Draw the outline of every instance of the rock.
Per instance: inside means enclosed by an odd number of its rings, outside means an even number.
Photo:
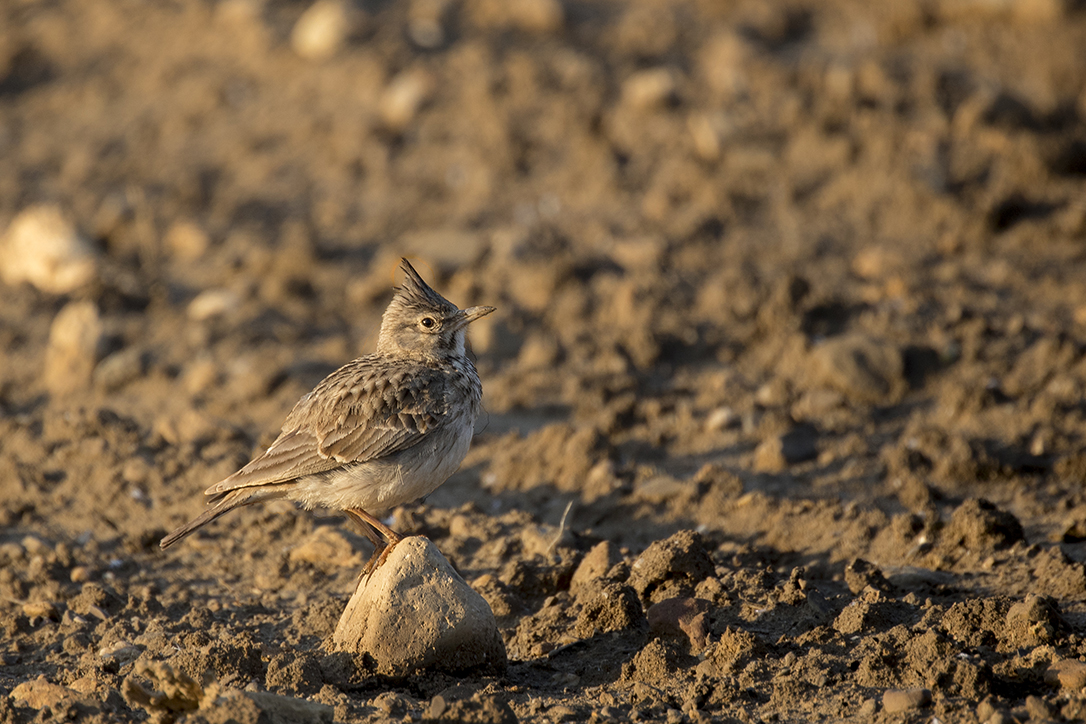
[[[905,385],[903,357],[899,349],[888,343],[859,334],[854,334],[831,339],[815,347],[812,353],[812,365],[817,381],[839,390],[854,401],[872,403],[893,401],[904,392]]]
[[[783,444],[780,436],[774,435],[762,441],[755,450],[752,467],[755,472],[766,473],[782,472],[788,466],[783,454]]]
[[[478,669],[503,673],[506,665],[505,647],[493,613],[483,598],[467,585],[430,541],[421,537],[410,537],[395,546],[385,562],[368,580],[363,580],[348,603],[332,638],[334,650],[371,656],[378,674],[405,675],[413,671],[426,668],[458,673]]]
[[[1052,598],[1029,593],[1024,601],[1016,603],[1008,610],[1006,618],[1006,636],[1015,647],[1032,647],[1044,644],[1051,644],[1059,633],[1066,628],[1057,602]]]
[[[204,321],[233,312],[240,306],[241,300],[237,293],[228,289],[209,289],[202,292],[191,301],[187,309],[187,314],[190,319],[197,322]]]
[[[355,31],[359,19],[356,10],[341,0],[317,0],[296,21],[291,34],[291,46],[297,55],[308,60],[322,60],[334,56],[345,44],[350,35]]]
[[[165,235],[165,241],[166,245],[174,256],[183,261],[194,261],[204,255],[210,245],[210,238],[204,229],[194,222],[186,220],[180,220],[173,223]]]
[[[391,80],[379,99],[378,106],[382,122],[390,130],[399,132],[406,128],[416,116],[422,107],[432,95],[434,90],[434,82],[429,73],[421,69],[412,69],[400,72]],[[447,238],[442,246],[449,250],[457,250],[458,244],[449,244]]]
[[[665,540],[654,542],[632,565],[629,583],[643,599],[654,602],[677,596],[689,595],[701,580],[715,573],[715,566],[699,533],[689,530],[683,530]]]
[[[888,690],[883,695],[883,708],[886,713],[898,713],[922,708],[931,704],[932,700],[932,695],[930,690],[923,688],[915,688],[902,690]]]
[[[696,653],[704,649],[708,643],[709,629],[708,614],[712,606],[710,601],[696,598],[671,598],[659,602],[650,607],[646,614],[650,630],[654,635],[685,636],[690,642],[691,652]]]
[[[1044,722],[1051,721],[1052,714],[1052,710],[1048,703],[1036,695],[1026,696],[1024,704],[1029,721]]]
[[[1022,525],[1014,515],[1000,509],[985,498],[968,499],[955,509],[948,524],[941,534],[946,541],[956,543],[970,549],[1004,549],[1025,538]]]
[[[637,594],[632,588],[624,584],[612,584],[605,587],[582,607],[575,626],[576,635],[585,639],[596,634],[630,629],[645,628],[646,618]]]
[[[10,693],[11,699],[33,709],[40,709],[46,707],[54,709],[61,703],[80,698],[77,692],[66,687],[48,682],[43,675],[36,679],[19,684]]]
[[[622,86],[622,98],[624,103],[637,110],[647,110],[664,104],[675,96],[676,88],[675,76],[670,68],[660,67],[635,72],[626,79]]]
[[[97,273],[97,253],[57,206],[47,205],[31,207],[20,213],[12,222],[0,242],[0,276],[6,284],[16,285],[25,281],[45,292],[56,294],[69,293],[91,281]]]
[[[1075,660],[1065,659],[1053,663],[1045,672],[1044,679],[1047,684],[1054,686],[1058,685],[1068,690],[1079,691],[1086,687],[1086,662]]]
[[[142,349],[131,347],[111,354],[100,362],[95,369],[93,377],[95,386],[107,391],[117,390],[142,376],[146,367],[146,356]]]
[[[741,416],[730,407],[726,406],[722,406],[715,409],[708,414],[705,421],[705,430],[712,432],[718,432],[727,429],[738,428],[741,424]]]
[[[102,338],[102,326],[96,305],[89,301],[70,302],[58,312],[51,325],[48,346],[45,354],[44,383],[52,394],[66,394],[90,385]]]
[[[576,597],[581,591],[595,588],[598,581],[604,578],[610,569],[622,559],[614,544],[609,541],[602,541],[594,546],[584,557],[574,572],[571,580],[570,591]]]

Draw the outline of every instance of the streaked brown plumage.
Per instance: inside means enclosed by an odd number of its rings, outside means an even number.
[[[377,352],[357,359],[335,371],[299,400],[287,417],[280,435],[265,452],[229,477],[205,490],[210,508],[160,541],[163,549],[236,507],[276,498],[294,500],[307,509],[322,507],[343,511],[356,521],[376,548],[365,570],[372,571],[401,536],[372,515],[430,494],[456,470],[466,455],[480,407],[482,387],[474,366],[465,353],[464,329],[470,322],[494,311],[494,307],[476,307],[460,310],[428,286],[405,258],[400,265],[407,277],[384,313]]]

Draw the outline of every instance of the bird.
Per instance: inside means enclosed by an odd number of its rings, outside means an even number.
[[[481,408],[482,386],[476,368],[466,352],[465,330],[470,323],[497,310],[492,306],[474,306],[461,310],[430,287],[405,258],[399,265],[405,276],[383,314],[376,352],[357,358],[333,372],[296,403],[270,447],[232,475],[206,489],[208,507],[200,515],[163,538],[159,544],[163,550],[235,508],[275,499],[287,499],[307,509],[324,508],[344,512],[373,544],[374,550],[362,571],[368,578],[403,537],[374,515],[429,495],[457,470],[467,453]]]

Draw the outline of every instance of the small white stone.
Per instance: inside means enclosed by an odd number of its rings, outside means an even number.
[[[636,72],[627,78],[622,87],[623,100],[631,107],[644,110],[661,105],[671,97],[676,91],[676,83],[674,75],[669,68],[661,67]]]
[[[227,289],[210,289],[202,292],[190,302],[187,311],[189,318],[198,322],[224,315],[237,309],[240,304],[240,297],[234,292]]]
[[[207,250],[210,244],[210,240],[207,233],[197,224],[191,221],[181,220],[172,224],[165,237],[166,245],[177,258],[186,261],[192,261],[201,257]]]
[[[382,120],[389,129],[399,131],[406,127],[416,116],[419,110],[433,93],[433,82],[429,74],[420,69],[403,71],[393,78],[382,94],[379,103],[379,107]]]
[[[68,293],[90,282],[96,274],[96,252],[57,206],[33,206],[20,213],[12,222],[0,243],[0,275],[7,284],[16,285],[25,281],[46,292],[58,294]]]
[[[95,304],[88,300],[68,303],[56,316],[51,325],[43,372],[45,385],[54,394],[66,393],[89,386],[97,359],[98,349],[102,335],[102,325]]]
[[[299,17],[292,31],[291,38],[291,45],[297,55],[308,60],[322,60],[332,57],[342,48],[353,31],[356,20],[355,14],[345,3],[338,0],[318,0]]]
[[[726,406],[722,406],[711,411],[707,417],[705,422],[705,426],[708,431],[717,432],[722,430],[739,426],[741,422],[739,415],[730,407]]]

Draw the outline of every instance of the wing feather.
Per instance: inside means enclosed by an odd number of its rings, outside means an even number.
[[[410,448],[443,423],[449,411],[447,372],[416,363],[391,362],[370,355],[356,360],[334,372],[298,402],[287,418],[281,434],[266,451],[234,474],[207,489],[206,495],[221,496],[235,489],[285,483],[302,476],[321,473],[349,464],[365,462]]]

